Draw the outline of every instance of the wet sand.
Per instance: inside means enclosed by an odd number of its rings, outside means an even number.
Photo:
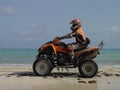
[[[78,72],[77,68],[75,69],[70,69],[69,72],[65,70],[61,70],[58,72],[55,68],[53,71],[51,75],[43,77],[37,76],[33,73],[32,68],[29,66],[19,67],[21,66],[0,66],[0,90],[120,90],[120,68],[118,67],[100,67],[99,70],[98,74],[95,77],[91,78],[84,78],[79,75]]]

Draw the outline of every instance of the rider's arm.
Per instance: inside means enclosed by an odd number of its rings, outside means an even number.
[[[58,38],[61,39],[71,38],[75,36],[75,33],[70,33],[64,36]]]

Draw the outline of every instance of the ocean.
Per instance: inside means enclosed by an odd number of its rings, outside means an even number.
[[[37,54],[38,54],[38,50],[36,49],[0,49],[0,65],[32,65],[35,59]],[[120,64],[120,49],[104,49],[100,51],[100,54],[93,60],[100,66],[112,66],[110,65],[115,66],[119,66]]]
[[[94,59],[98,64],[98,65],[103,66],[120,66],[120,49],[104,49],[102,50],[101,50],[99,55]]]

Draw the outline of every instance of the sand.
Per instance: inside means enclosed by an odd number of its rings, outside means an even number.
[[[8,65],[10,66],[0,66],[0,90],[120,90],[120,68],[118,67],[100,67],[99,70],[98,74],[95,77],[91,78],[84,78],[79,75],[78,72],[77,68],[75,69],[70,69],[69,72],[65,70],[62,71],[62,70],[58,72],[55,68],[51,74],[52,75],[43,77],[37,76],[33,73],[32,68],[31,66],[12,66]]]

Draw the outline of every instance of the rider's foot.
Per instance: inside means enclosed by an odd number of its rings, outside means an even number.
[[[73,63],[74,61],[74,51],[73,50],[69,52],[70,59],[70,63]]]

